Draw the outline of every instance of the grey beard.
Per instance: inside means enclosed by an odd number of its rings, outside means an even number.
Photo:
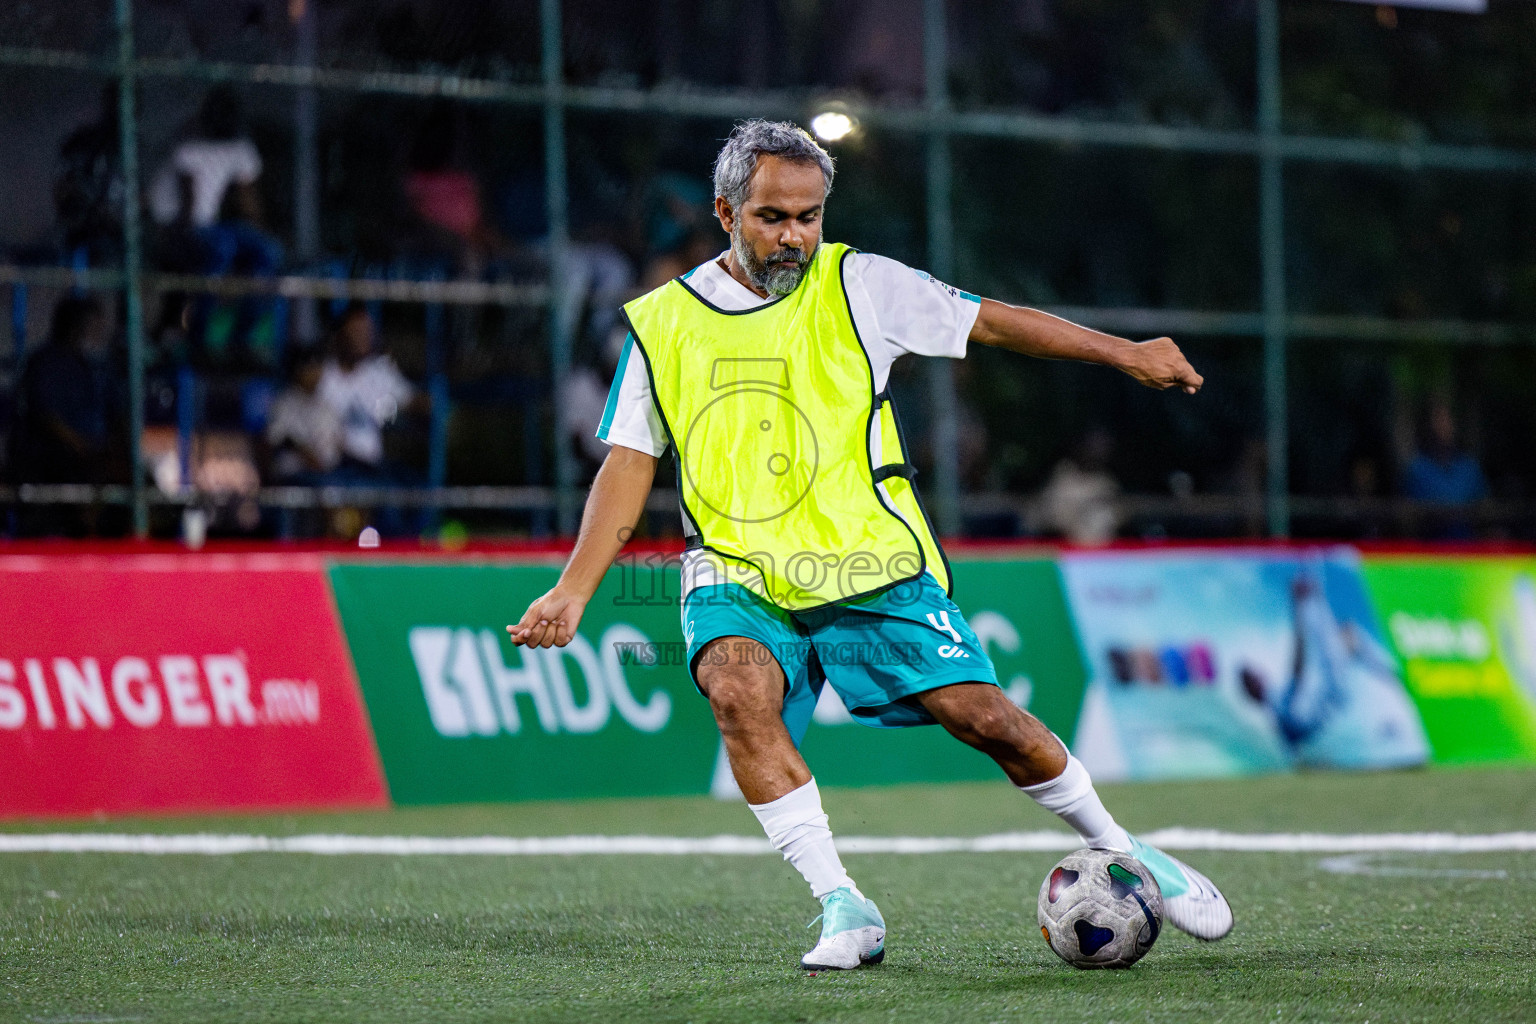
[[[785,250],[771,254],[771,258],[794,253],[800,257],[796,263],[770,265],[768,261],[758,261],[738,229],[732,231],[732,247],[734,255],[749,279],[756,287],[776,296],[784,296],[794,291],[802,279],[809,262],[809,255],[790,250]]]
[[[763,288],[771,294],[778,296],[788,295],[796,289],[804,274],[804,264],[798,264],[791,266],[781,265],[768,270]]]

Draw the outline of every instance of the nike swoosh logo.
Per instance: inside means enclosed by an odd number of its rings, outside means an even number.
[[[1209,882],[1186,873],[1186,879],[1192,887],[1182,896],[1204,902],[1220,902],[1223,897]]]

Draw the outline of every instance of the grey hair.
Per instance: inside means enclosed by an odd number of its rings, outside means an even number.
[[[772,154],[794,162],[817,164],[823,173],[827,195],[831,191],[834,174],[833,158],[804,130],[791,122],[770,122],[758,118],[738,123],[718,154],[714,169],[714,187],[716,196],[723,198],[735,210],[747,197],[749,184],[761,155]]]

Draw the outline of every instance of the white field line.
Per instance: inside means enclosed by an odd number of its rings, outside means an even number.
[[[283,837],[238,834],[0,833],[0,853],[95,853],[227,855],[253,853],[414,856],[419,855],[533,856],[604,855],[766,855],[775,853],[764,838],[733,835],[697,837],[575,835],[547,837],[454,837],[335,835],[318,834]],[[1142,840],[1170,849],[1251,852],[1364,853],[1386,852],[1455,853],[1536,850],[1536,831],[1479,835],[1425,833],[1326,834],[1322,833],[1237,833],[1199,829],[1171,828],[1144,834]],[[977,837],[842,837],[837,841],[840,852],[902,854],[1069,851],[1082,845],[1078,838],[1062,831],[1007,832]]]

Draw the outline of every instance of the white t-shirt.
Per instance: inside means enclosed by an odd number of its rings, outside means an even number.
[[[255,182],[262,172],[262,160],[251,139],[214,140],[193,138],[180,143],[155,178],[150,197],[151,212],[158,223],[169,223],[178,217],[181,200],[179,178],[184,175],[191,180],[192,206],[189,219],[195,227],[206,227],[218,222],[220,209],[229,186],[234,183],[249,184]]]
[[[980,299],[890,258],[855,252],[846,259],[844,278],[856,331],[870,361],[876,393],[885,389],[893,362],[903,354],[964,358],[970,333],[980,310]],[[633,336],[626,339],[597,435],[605,444],[622,446],[660,457],[670,445],[653,397],[643,357],[635,353]],[[682,277],[698,295],[719,308],[732,311],[750,309],[769,302],[734,279],[716,259],[706,262]],[[683,555],[683,592],[723,579],[707,552],[695,549]],[[872,464],[878,465],[881,442],[878,419],[871,430]],[[757,582],[731,576],[763,592]],[[684,530],[692,533],[691,523],[683,516]]]
[[[559,392],[559,409],[564,439],[574,436],[587,457],[600,462],[606,453],[606,446],[596,438],[594,427],[600,423],[605,409],[605,390],[602,386],[602,375],[598,370],[588,367],[577,367],[570,372]]]
[[[289,388],[280,394],[273,403],[268,416],[267,441],[277,452],[273,464],[280,478],[308,471],[312,468],[299,453],[283,446],[290,445],[305,450],[318,464],[318,471],[327,472],[339,465],[342,448],[342,423],[337,410],[317,392],[311,394],[297,388]]]
[[[384,454],[382,430],[415,395],[415,388],[386,353],[365,357],[349,371],[334,360],[327,361],[316,393],[339,414],[341,421],[343,454],[373,467],[382,463]]]

